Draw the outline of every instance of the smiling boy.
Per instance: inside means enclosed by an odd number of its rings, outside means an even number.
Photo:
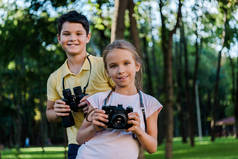
[[[47,104],[46,115],[49,122],[59,121],[57,120],[62,118],[60,117],[68,116],[71,111],[75,125],[67,127],[68,146],[68,158],[73,159],[76,157],[79,146],[76,141],[76,135],[78,130],[82,123],[84,116],[82,111],[75,112],[70,110],[70,106],[66,104],[63,100],[63,88],[72,90],[76,87],[81,86],[82,90],[85,90],[85,94],[95,94],[93,93],[109,90],[111,89],[111,85],[110,80],[105,71],[103,61],[101,57],[96,57],[88,54],[86,50],[86,45],[89,43],[91,35],[89,32],[89,22],[85,16],[75,11],[71,11],[59,17],[58,22],[58,34],[57,36],[59,44],[61,45],[66,54],[67,58],[64,64],[51,74],[48,79],[47,84]],[[79,107],[83,104],[79,105]]]

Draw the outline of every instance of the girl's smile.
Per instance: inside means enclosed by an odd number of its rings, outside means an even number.
[[[115,83],[116,85],[116,89],[119,88],[135,88],[135,78],[136,72],[138,72],[140,68],[140,64],[137,63],[134,58],[131,52],[125,49],[114,49],[107,55],[106,59],[107,63],[107,70],[109,75]]]

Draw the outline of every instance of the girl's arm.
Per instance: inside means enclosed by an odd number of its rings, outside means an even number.
[[[128,121],[129,124],[133,124],[133,126],[127,130],[133,132],[137,137],[140,143],[149,153],[153,153],[157,151],[157,121],[158,115],[161,109],[156,110],[151,116],[148,117],[146,121],[147,123],[147,134],[140,126],[140,122],[144,122],[142,121],[140,121],[138,113],[130,113],[129,115],[129,119],[133,119]]]
[[[79,145],[83,144],[87,141],[91,139],[96,133],[96,132],[101,131],[105,128],[107,127],[104,123],[104,122],[108,122],[107,117],[109,117],[105,114],[104,110],[95,109],[91,117],[92,121],[90,122],[88,122],[85,118],[81,126],[78,131],[76,139]]]

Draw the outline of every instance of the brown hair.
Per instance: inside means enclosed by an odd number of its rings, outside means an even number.
[[[114,49],[123,49],[127,50],[132,53],[133,56],[136,62],[140,64],[141,66],[140,70],[137,72],[136,73],[135,80],[135,84],[137,89],[140,90],[142,89],[142,60],[138,53],[137,52],[135,47],[130,42],[123,40],[115,40],[115,41],[107,45],[103,52],[103,56],[104,66],[107,71],[107,65],[106,58],[109,53]]]

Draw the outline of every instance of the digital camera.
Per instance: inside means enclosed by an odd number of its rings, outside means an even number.
[[[88,95],[83,93],[81,88],[79,85],[78,87],[74,87],[73,89],[74,93],[74,95],[72,95],[71,91],[68,87],[68,89],[63,89],[63,97],[65,98],[61,99],[68,105],[69,105],[71,110],[75,112],[78,112],[80,108],[81,109],[84,107],[80,107],[79,109],[78,104],[79,104],[81,99],[85,96]],[[75,124],[73,116],[70,110],[69,114],[70,112],[69,116],[66,116],[62,117],[62,125],[66,128],[74,125]]]
[[[127,129],[131,127],[133,125],[127,123],[128,121],[128,113],[133,112],[133,108],[132,107],[128,107],[125,109],[121,106],[123,105],[118,104],[118,106],[103,106],[102,108],[108,116],[108,123],[104,123],[109,127],[107,128],[120,129]]]

